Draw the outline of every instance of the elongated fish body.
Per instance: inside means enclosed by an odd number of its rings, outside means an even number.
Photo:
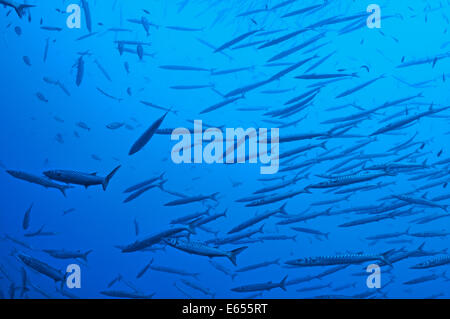
[[[328,181],[322,182],[315,184],[308,185],[307,188],[329,188],[342,186],[357,183],[363,182],[378,178],[384,176],[388,175],[392,175],[393,174],[383,173],[378,173],[376,174],[369,174],[353,175],[332,179]]]
[[[257,233],[263,233],[263,229],[264,225],[263,225],[258,229],[248,230],[243,232],[235,233],[223,238],[216,238],[212,240],[206,242],[207,244],[212,243],[216,245],[222,245],[235,242],[242,239],[249,238],[253,235]]]
[[[192,254],[210,257],[210,258],[215,257],[227,257],[236,267],[236,256],[241,252],[247,248],[247,246],[244,246],[231,251],[225,251],[218,248],[208,246],[203,243],[196,241],[185,241],[177,239],[166,240],[167,244],[175,248]]]
[[[349,264],[358,264],[369,261],[377,260],[381,261],[386,262],[386,258],[382,255],[372,254],[344,254],[346,255],[323,256],[302,258],[285,262],[286,264],[299,267],[320,266],[336,265]]]
[[[240,224],[235,227],[228,232],[228,234],[231,234],[242,230],[255,224],[276,214],[281,213],[286,214],[285,210],[284,209],[286,205],[287,204],[285,204],[278,209],[269,211],[259,214]]]
[[[449,210],[448,209],[448,205],[444,205],[433,202],[434,201],[427,200],[423,198],[414,198],[406,196],[400,195],[393,195],[393,197],[411,204],[416,204],[424,206],[433,207],[439,208],[445,211]]]
[[[54,188],[60,190],[63,195],[66,196],[65,191],[66,189],[71,188],[71,186],[58,184],[47,178],[38,176],[21,171],[7,170],[7,173],[14,177],[25,181],[43,186],[47,188]]]
[[[172,224],[183,224],[187,222],[191,221],[197,218],[201,217],[205,215],[209,215],[209,213],[210,209],[207,209],[207,210],[194,213],[180,217],[175,219],[170,222]]]
[[[185,271],[181,269],[178,269],[170,267],[157,265],[150,264],[149,267],[151,269],[157,271],[175,274],[183,276],[191,277],[198,278],[196,277],[200,274],[198,273],[193,273]]]
[[[403,282],[403,284],[408,285],[412,285],[421,283],[429,281],[435,280],[442,277],[436,274],[430,274],[432,275],[427,275],[416,278],[405,282]]]
[[[92,174],[74,171],[68,170],[55,170],[45,171],[44,173],[48,178],[69,184],[73,184],[82,185],[86,187],[97,185],[102,185],[104,191],[107,187],[110,180],[121,166],[120,164],[109,174],[105,177],[97,176],[96,173],[92,173]]]
[[[87,261],[87,257],[92,251],[93,250],[89,250],[85,252],[76,251],[60,250],[44,249],[43,251],[50,255],[51,256],[58,259],[71,259],[80,258],[86,261]]]
[[[79,86],[81,85],[83,79],[84,73],[84,63],[83,56],[80,56],[77,63],[77,68],[76,81],[76,85]]]
[[[157,184],[155,184],[143,187],[130,194],[124,201],[124,203],[130,202],[149,190],[153,188],[157,187],[161,188],[164,182],[163,180],[161,183]]]
[[[123,253],[133,252],[137,251],[142,250],[160,242],[164,239],[172,236],[183,231],[187,231],[192,234],[195,234],[195,232],[192,228],[185,226],[181,226],[162,231],[148,236],[138,240],[128,245],[124,246],[119,246]]]
[[[136,153],[142,149],[150,140],[156,131],[162,123],[162,122],[168,113],[167,111],[162,117],[158,119],[140,136],[132,146],[129,152],[129,155],[132,155]]]
[[[209,199],[215,201],[217,201],[216,196],[220,193],[213,193],[215,194],[207,195],[203,195],[191,197],[183,198],[169,202],[164,204],[164,206],[176,206],[181,205],[188,204]]]
[[[276,264],[276,265],[280,265],[279,264],[280,258],[273,260],[259,263],[236,269],[236,272],[245,272],[265,267]]]
[[[310,194],[311,193],[307,188],[296,191],[293,191],[278,195],[277,195],[263,199],[252,202],[245,205],[247,207],[252,207],[265,205],[273,203],[287,199],[294,197],[300,194],[306,193]]]
[[[449,264],[450,262],[450,255],[447,255],[443,256],[428,260],[424,262],[420,263],[417,264],[409,268],[416,269],[424,269],[436,267]]]
[[[140,299],[150,299],[153,297],[154,293],[147,295],[139,294],[141,293],[130,292],[119,290],[110,290],[106,291],[101,291],[100,294],[111,297],[120,298]]]
[[[82,6],[85,14],[86,24],[86,25],[90,33],[92,32],[92,27],[91,16],[89,6],[87,0],[81,0]]]
[[[280,288],[286,291],[286,286],[285,288],[287,276],[286,276],[278,283],[274,283],[270,281],[265,283],[251,284],[230,289],[235,292],[246,292],[263,291],[267,290],[267,291],[271,290],[275,288]]]
[[[325,211],[320,211],[307,214],[301,214],[300,216],[296,217],[290,217],[283,220],[277,223],[277,225],[286,225],[301,222],[316,218],[317,217],[327,215],[331,214],[330,213],[331,208],[330,208]]]
[[[254,34],[257,32],[261,31],[259,30],[253,30],[239,36],[225,43],[216,49],[215,48],[214,53],[219,52],[237,43]]]
[[[24,230],[28,229],[30,222],[30,215],[32,207],[33,207],[33,202],[28,209],[26,211],[23,218],[22,227]]]
[[[24,264],[38,272],[52,279],[56,282],[60,281],[64,281],[65,277],[64,273],[41,261],[37,259],[22,253],[18,253],[17,256]]]

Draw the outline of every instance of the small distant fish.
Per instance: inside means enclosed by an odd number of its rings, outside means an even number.
[[[150,140],[156,131],[162,123],[167,114],[167,113],[162,116],[162,117],[158,119],[140,136],[132,146],[130,150],[128,155],[132,155],[136,153],[142,149]]]
[[[27,230],[29,226],[30,222],[30,214],[33,206],[33,202],[28,209],[26,211],[23,218],[22,227],[25,230]]]
[[[41,92],[37,92],[36,95],[37,98],[41,101],[47,103],[48,101],[48,100]]]

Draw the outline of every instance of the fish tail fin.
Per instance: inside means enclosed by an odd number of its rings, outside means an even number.
[[[20,19],[21,17],[22,19],[23,11],[23,10],[27,8],[34,7],[34,5],[20,4],[19,6],[15,7],[14,8],[16,12]]]
[[[187,229],[190,234],[196,234],[196,232],[195,228],[194,223],[189,224],[187,225]]]
[[[406,229],[405,234],[408,235],[409,235],[410,230],[411,226],[410,226]]]
[[[57,189],[59,189],[60,190],[64,197],[66,197],[66,195],[65,191],[68,187],[63,186]]]
[[[103,190],[106,190],[107,187],[109,182],[114,175],[121,166],[122,165],[119,165],[111,171],[104,179],[102,184]]]
[[[92,249],[87,251],[86,251],[81,258],[85,261],[87,262],[87,256],[93,251]]]
[[[284,203],[279,209],[279,212],[285,215],[287,215],[287,213],[285,209],[285,208],[287,204],[288,203]]]
[[[259,233],[263,233],[263,229],[265,225],[264,223],[263,226],[262,224],[258,230]]]
[[[229,252],[228,256],[229,260],[233,263],[233,265],[237,266],[236,261],[236,259],[237,255],[243,251],[248,248],[248,246],[244,246],[233,250]]]
[[[157,186],[160,190],[164,190],[163,185],[164,187],[164,184],[169,180],[161,180]]]
[[[210,199],[217,202],[218,201],[217,198],[218,194],[219,196],[219,192],[217,192],[213,194],[210,196]]]
[[[237,273],[233,273],[232,275],[231,273],[231,278],[234,282],[234,280],[237,275]]]
[[[381,258],[380,259],[387,264],[392,267],[393,267],[392,263],[390,261],[387,257],[395,251],[395,249],[391,249],[387,251],[386,251],[381,254]]]
[[[327,150],[328,150],[326,146],[327,141],[325,141],[321,143],[320,146],[322,149]]]
[[[287,274],[282,280],[279,285],[281,289],[284,289],[282,290],[286,291],[286,285],[285,287],[287,277],[289,276]]]

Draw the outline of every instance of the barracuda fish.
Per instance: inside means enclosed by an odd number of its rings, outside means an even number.
[[[449,232],[445,232],[445,230],[441,230],[441,231],[433,231],[424,232],[410,233],[407,235],[414,237],[426,238],[435,237],[445,237],[449,235],[450,235],[450,233]]]
[[[181,226],[173,228],[164,230],[155,234],[152,234],[137,240],[129,245],[121,246],[115,246],[120,249],[121,249],[122,253],[126,253],[138,251],[152,246],[155,244],[159,243],[165,239],[184,231],[186,231],[192,234],[196,234],[195,230],[190,226]]]
[[[287,275],[278,283],[274,283],[271,281],[264,283],[260,283],[241,286],[230,289],[235,292],[248,292],[261,291],[265,291],[265,290],[269,291],[275,288],[280,288],[286,291],[286,281],[288,276]]]
[[[261,268],[266,267],[272,265],[279,265],[280,260],[278,257],[277,259],[263,262],[247,266],[236,269],[236,272],[245,272]]]
[[[181,282],[185,285],[195,290],[199,291],[204,294],[207,295],[212,296],[210,297],[215,298],[215,293],[211,291],[211,290],[200,285],[196,283],[183,279],[181,279]]]
[[[220,52],[221,51],[232,46],[233,45],[243,40],[256,33],[260,31],[258,28],[257,30],[253,30],[243,34],[225,43],[214,50],[214,53]]]
[[[381,173],[377,173],[373,174],[369,173],[365,173],[354,175],[339,176],[327,181],[309,185],[306,187],[307,189],[312,188],[330,188],[343,186],[372,180],[380,177],[389,176],[395,176],[395,174],[388,172]]]
[[[231,273],[233,272],[219,263],[214,261],[215,260],[210,260],[209,263],[215,268],[219,271],[223,273],[228,276],[230,276],[233,281],[234,279],[237,275],[236,273]]]
[[[234,243],[242,239],[248,239],[255,234],[259,233],[263,233],[264,224],[257,229],[254,229],[245,231],[238,233],[234,233],[228,236],[221,238],[217,238],[210,240],[206,241],[205,244],[213,244],[217,246],[223,245],[225,244]]]
[[[170,224],[183,224],[188,223],[193,220],[206,215],[209,215],[211,208],[208,208],[207,210],[194,213],[177,218],[171,221]]]
[[[204,68],[191,66],[179,65],[162,65],[158,67],[165,70],[180,71],[195,71],[210,72],[214,71],[212,69],[208,69]]]
[[[24,215],[22,223],[22,227],[24,230],[28,229],[30,221],[30,216],[31,210],[34,204],[32,203],[26,211]]]
[[[315,290],[319,290],[332,287],[331,286],[331,283],[328,283],[328,284],[312,286],[308,287],[301,288],[296,290],[298,292],[306,292]]]
[[[341,224],[339,227],[348,227],[361,225],[379,221],[385,219],[389,219],[397,217],[397,216],[406,215],[412,212],[411,208],[410,210],[402,211],[397,211],[385,214],[379,214],[372,216],[360,219],[355,220]]]
[[[286,203],[279,208],[274,210],[270,210],[264,213],[258,214],[255,216],[251,218],[232,228],[228,233],[229,234],[235,233],[252,226],[255,225],[261,221],[266,219],[276,214],[287,214],[285,210]]]
[[[180,275],[182,276],[193,277],[197,279],[200,274],[201,273],[193,273],[185,271],[181,269],[178,269],[170,267],[159,265],[154,265],[153,263],[154,259],[152,257],[152,259],[150,262],[147,266],[148,268],[156,271],[163,272]]]
[[[66,274],[39,260],[35,258],[25,254],[21,253],[17,253],[17,258],[21,261],[27,266],[32,269],[52,279],[56,282],[60,281],[63,282],[65,281]]]
[[[164,204],[164,206],[176,206],[188,204],[201,201],[208,200],[212,200],[216,202],[217,202],[217,195],[219,195],[219,191],[210,195],[200,195],[191,197],[187,197],[175,200]]]
[[[272,241],[287,240],[292,240],[295,242],[296,242],[297,236],[295,235],[291,236],[283,235],[263,235],[256,238],[254,238],[260,241],[264,241],[268,240]]]
[[[43,172],[44,175],[51,179],[69,184],[75,184],[85,186],[85,188],[95,185],[102,185],[104,191],[107,187],[111,179],[122,165],[120,165],[115,168],[105,177],[97,176],[96,173],[92,173],[92,174],[74,171],[68,170],[51,170]]]
[[[253,201],[245,205],[247,207],[252,207],[265,205],[277,202],[291,198],[301,194],[306,193],[310,194],[311,193],[307,188],[296,191],[293,191],[278,195],[274,195],[269,197],[265,196],[264,195],[264,199]]]
[[[403,282],[404,285],[413,285],[422,283],[435,280],[442,278],[446,279],[447,282],[449,280],[446,275],[446,272],[443,273],[438,275],[439,274],[433,274],[422,276]]]
[[[111,297],[120,298],[140,299],[151,299],[155,294],[156,293],[149,294],[147,295],[136,292],[131,292],[120,290],[109,290],[105,291],[100,291],[100,294]]]
[[[305,74],[300,76],[296,76],[295,78],[300,79],[304,79],[308,80],[313,79],[327,79],[331,78],[348,77],[358,77],[357,73],[347,74],[338,73],[336,74]]]
[[[283,220],[277,223],[277,225],[285,225],[309,220],[320,216],[331,215],[330,210],[331,212],[331,208],[329,208],[325,211],[321,211],[305,214],[300,214],[299,216],[295,217],[290,217]]]
[[[279,53],[267,60],[267,62],[271,62],[279,60],[288,56],[310,45],[324,37],[325,33],[326,32],[324,32],[310,38],[304,42],[291,48],[286,50]]]
[[[308,228],[300,227],[291,227],[291,229],[296,230],[294,231],[301,232],[311,234],[318,236],[318,237],[321,236],[326,237],[324,238],[329,239],[329,231],[328,233],[324,233],[317,230]]]
[[[439,208],[447,212],[448,210],[448,206],[450,205],[445,205],[439,204],[429,200],[427,200],[423,198],[414,198],[402,195],[392,195],[392,197],[408,203],[413,204],[424,206]]]
[[[48,249],[43,249],[44,252],[55,258],[60,259],[74,259],[79,258],[87,262],[87,256],[94,250],[89,250],[85,252],[77,251],[60,250]]]
[[[367,240],[378,240],[383,239],[396,238],[405,235],[409,235],[409,232],[410,228],[407,229],[407,230],[403,232],[385,233],[383,234],[366,237]]]
[[[140,151],[150,140],[153,136],[156,131],[162,123],[165,117],[167,116],[168,112],[166,112],[162,117],[158,119],[140,136],[135,142],[132,146],[128,154],[128,155],[132,155]]]
[[[316,5],[310,6],[296,10],[292,11],[287,13],[280,17],[283,18],[290,17],[302,14],[315,9],[322,7],[325,4],[318,4],[320,5]]]
[[[83,80],[84,72],[84,62],[82,54],[78,59],[77,64],[76,84],[79,87],[81,84]]]
[[[72,188],[72,186],[67,185],[63,185],[53,182],[52,180],[42,176],[43,177],[20,171],[10,170],[6,170],[7,173],[14,177],[31,183],[40,185],[45,187],[46,188],[54,188],[59,190],[65,197],[66,195],[65,191],[70,188]]]
[[[154,184],[147,186],[141,188],[130,194],[123,202],[123,203],[127,203],[135,199],[147,191],[156,187],[160,189],[162,189],[163,186],[165,182],[168,182],[165,180],[163,180],[158,183],[159,184]]]
[[[211,112],[229,104],[230,104],[242,98],[243,97],[233,97],[235,98],[230,98],[215,104],[201,111],[199,114],[203,114]]]
[[[336,265],[359,264],[364,262],[378,260],[385,263],[391,265],[390,261],[385,257],[393,251],[390,250],[381,254],[363,254],[365,253],[339,255],[329,256],[307,257],[288,261],[285,262],[285,264],[294,266],[299,267],[322,266]]]
[[[269,47],[275,45],[279,44],[292,38],[298,35],[307,31],[309,31],[306,29],[299,29],[301,30],[294,31],[273,40],[269,41],[262,45],[257,48],[260,49],[261,49]]]
[[[371,136],[380,134],[395,130],[402,128],[411,123],[423,117],[430,116],[441,112],[446,110],[450,108],[450,106],[437,109],[433,109],[432,105],[431,105],[428,111],[420,113],[416,115],[411,116],[393,123],[391,123],[386,126],[379,129],[371,134],[369,135]]]
[[[236,256],[249,247],[245,246],[230,251],[226,251],[216,248],[208,246],[202,242],[194,241],[185,241],[177,239],[169,239],[164,241],[169,245],[177,249],[193,254],[202,256],[206,256],[211,258],[216,257],[227,257],[236,267]]]
[[[425,261],[426,262],[419,263],[410,267],[412,269],[425,269],[432,268],[440,266],[449,264],[450,262],[450,255],[444,255],[446,256],[441,256],[436,258]]]

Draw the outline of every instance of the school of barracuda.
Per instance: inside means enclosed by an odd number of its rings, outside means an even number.
[[[30,144],[46,145],[26,159],[16,160],[13,151],[1,154],[3,201],[14,201],[15,211],[1,211],[17,221],[1,227],[0,298],[344,298],[449,297],[447,268],[450,263],[448,244],[450,157],[447,148],[450,106],[446,79],[450,56],[448,34],[450,1],[416,1],[406,4],[380,0],[382,28],[368,28],[367,2],[332,0],[308,1],[288,0],[207,1],[203,0],[158,1],[53,1],[49,3],[0,0],[3,55],[22,64],[21,77],[29,78],[20,93],[35,105],[24,124],[43,129],[51,135],[30,134],[26,142],[10,130],[2,133],[24,150]],[[203,127],[279,127],[279,171],[273,175],[261,175],[255,164],[174,164],[170,159],[172,130],[177,127],[193,128],[193,120],[203,120]],[[67,264],[81,264],[83,277],[81,290],[66,288]],[[81,6],[81,30],[66,28],[66,7],[73,2]],[[381,289],[370,289],[366,284],[369,264],[379,265],[382,277]],[[20,41],[32,33],[35,41],[18,49],[11,41]],[[424,35],[408,33],[407,23],[425,28]],[[11,76],[2,72],[2,88]],[[58,67],[44,67],[53,60]],[[26,129],[15,125],[16,132]]]

